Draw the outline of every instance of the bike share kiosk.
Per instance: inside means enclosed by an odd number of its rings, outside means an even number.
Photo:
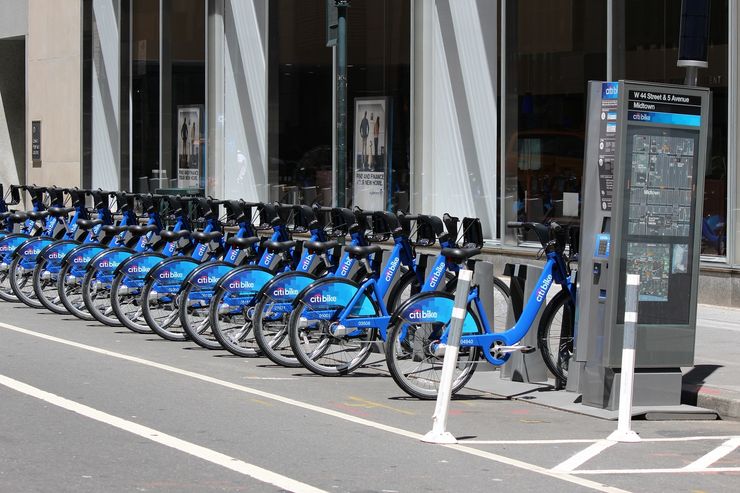
[[[694,354],[702,204],[710,112],[710,94],[708,89],[625,81],[613,82],[590,81],[589,89],[587,140],[584,164],[584,188],[575,355],[569,366],[567,389],[582,393],[582,404],[610,410],[618,409],[625,303],[626,274],[638,274],[640,278],[636,332],[636,363],[633,401],[635,406],[680,406],[682,381],[681,367],[694,366]]]

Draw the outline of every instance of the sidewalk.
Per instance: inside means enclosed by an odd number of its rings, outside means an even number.
[[[698,304],[695,352],[695,367],[684,369],[683,391],[682,402],[717,411],[722,417],[740,419],[740,308],[733,308],[702,304]]]

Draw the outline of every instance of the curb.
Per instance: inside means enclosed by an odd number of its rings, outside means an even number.
[[[704,384],[689,384],[682,385],[682,403],[703,408],[714,410],[723,418],[740,419],[740,392],[733,391]]]

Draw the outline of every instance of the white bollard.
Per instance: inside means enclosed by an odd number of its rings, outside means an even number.
[[[618,417],[618,425],[617,430],[610,434],[607,440],[619,442],[637,442],[641,440],[638,434],[631,430],[631,414],[633,398],[633,389],[634,381],[636,336],[635,331],[637,320],[638,292],[640,279],[640,275],[628,274],[626,282],[624,326],[623,346],[621,368],[620,389]]]
[[[446,430],[448,410],[452,392],[453,373],[456,366],[463,325],[466,314],[467,299],[473,272],[462,268],[459,273],[453,309],[443,363],[443,367],[433,420],[433,429],[423,436],[422,441],[431,443],[446,444],[458,443],[456,438]]]

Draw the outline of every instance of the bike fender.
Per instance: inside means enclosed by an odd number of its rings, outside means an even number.
[[[235,269],[234,265],[227,262],[222,262],[210,262],[198,265],[193,271],[188,274],[183,284],[188,283],[200,289],[209,290],[213,290],[220,279],[231,271]]]
[[[257,266],[250,265],[234,269],[216,283],[216,289],[223,290],[229,295],[241,297],[254,297],[262,288],[262,287],[274,277],[274,273],[267,269]]]
[[[85,269],[89,263],[96,255],[105,250],[105,246],[98,244],[82,244],[69,251],[62,260],[62,264],[63,266],[71,264],[76,269]]]
[[[113,274],[117,275],[123,273],[127,278],[137,280],[143,280],[153,267],[167,257],[163,254],[152,252],[146,252],[132,255],[121,262],[115,270]]]
[[[454,306],[454,296],[448,293],[432,292],[418,294],[412,297],[401,304],[392,316],[389,326],[395,323],[400,319],[411,322],[426,323],[441,323],[448,324],[451,319]],[[463,326],[463,334],[473,334],[477,332],[477,325],[472,315],[467,311]]]
[[[325,278],[314,282],[305,288],[293,301],[293,305],[297,307],[300,302],[316,311],[340,310],[347,306],[360,289],[360,285],[348,279],[332,278]],[[348,316],[360,317],[365,316],[374,316],[378,313],[374,303],[364,292]]]
[[[169,286],[176,285],[178,286],[182,284],[190,272],[197,267],[200,263],[189,257],[173,257],[161,261],[150,270],[146,277],[147,282],[155,282],[159,285],[164,285]]]
[[[42,249],[38,256],[39,260],[44,260],[53,265],[61,265],[64,258],[72,249],[80,245],[80,242],[73,240],[61,240],[48,245]]]
[[[29,239],[20,245],[13,253],[12,257],[22,257],[22,261],[26,262],[35,260],[44,248],[52,244],[56,240],[46,237],[42,237],[38,238],[33,238]]]
[[[30,235],[18,233],[19,234],[11,234],[6,236],[0,240],[0,260],[4,258],[10,259],[12,255],[18,247],[24,243],[29,239],[32,238]]]
[[[90,261],[87,267],[89,269],[91,268],[97,270],[100,274],[107,275],[112,275],[116,268],[126,259],[136,254],[136,251],[123,247],[118,247],[110,249],[105,249],[93,257]]]
[[[317,280],[317,276],[304,272],[291,272],[293,271],[279,274],[265,284],[258,294],[258,297],[267,296],[273,301],[281,303],[292,303],[295,298],[309,285],[313,283]]]

